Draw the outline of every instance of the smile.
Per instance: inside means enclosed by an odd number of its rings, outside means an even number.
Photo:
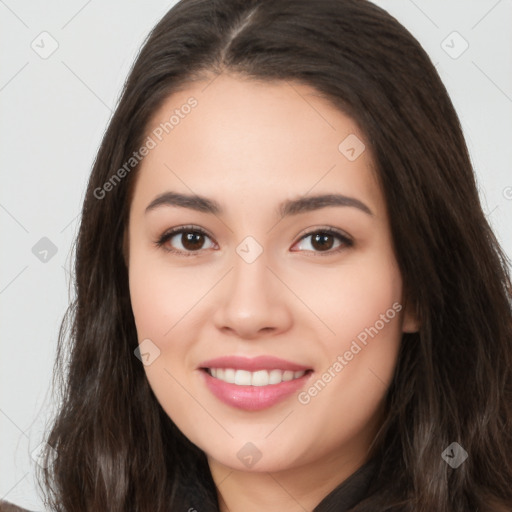
[[[197,368],[203,384],[213,396],[230,407],[247,411],[258,411],[269,408],[290,398],[306,386],[314,372],[312,368],[299,363],[268,355],[262,355],[255,357],[246,357],[238,355],[230,355],[204,361]]]
[[[296,371],[276,369],[268,370],[261,370],[252,372],[245,370],[229,368],[207,368],[206,370],[209,375],[224,382],[241,386],[263,386],[274,385],[300,378],[306,374],[305,370]]]

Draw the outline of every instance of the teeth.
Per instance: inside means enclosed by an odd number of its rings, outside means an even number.
[[[281,382],[282,380],[282,376],[283,372],[280,370],[271,370],[269,374],[269,384],[277,384]]]
[[[269,375],[267,371],[265,370],[261,370],[253,373],[252,375],[250,384],[254,386],[264,386],[269,384]]]
[[[208,370],[211,376],[228,383],[233,383],[242,386],[266,386],[288,381],[302,377],[306,373],[304,370],[300,371],[294,371],[274,369],[270,371],[262,370],[251,372],[245,370],[241,370],[217,368],[210,368]]]
[[[228,383],[234,383],[235,381],[235,373],[236,373],[234,369],[225,369],[224,372],[224,381]]]
[[[251,385],[251,372],[243,370],[237,370],[235,374],[235,381],[234,383],[238,385],[245,385],[243,386]]]

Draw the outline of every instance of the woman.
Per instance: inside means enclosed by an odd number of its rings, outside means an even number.
[[[64,377],[63,403],[48,436],[47,468],[40,477],[51,509],[61,511],[240,511],[265,510],[465,512],[511,510],[512,338],[511,286],[506,260],[482,212],[469,157],[456,113],[431,62],[416,40],[387,12],[363,0],[250,0],[181,0],[156,26],[136,61],[100,149],[87,188],[76,253],[76,301],[70,309],[72,325],[70,349],[60,337],[57,368]]]

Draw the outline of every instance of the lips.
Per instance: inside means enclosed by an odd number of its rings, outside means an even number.
[[[250,411],[255,411],[268,408],[284,400],[293,393],[301,389],[309,378],[313,370],[303,365],[270,356],[261,356],[254,358],[250,358],[235,356],[227,356],[203,362],[200,366],[205,384],[212,394],[224,403],[233,407]]]
[[[201,363],[200,368],[232,368],[254,372],[260,370],[272,370],[276,369],[294,371],[309,370],[311,368],[272,356],[260,356],[252,358],[237,356],[226,356],[213,359]]]

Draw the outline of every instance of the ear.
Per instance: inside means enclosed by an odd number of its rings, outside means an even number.
[[[421,323],[419,319],[418,309],[415,303],[406,300],[404,306],[404,311],[402,319],[402,331],[405,333],[410,333],[419,332]]]

